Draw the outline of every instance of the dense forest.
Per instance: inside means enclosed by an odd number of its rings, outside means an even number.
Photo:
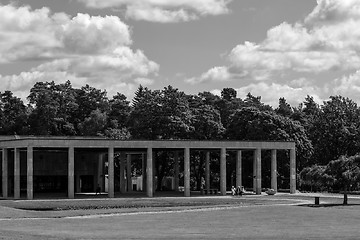
[[[340,96],[332,96],[320,105],[316,103],[312,97],[308,96],[297,106],[290,106],[284,98],[280,98],[278,107],[274,108],[263,103],[260,96],[253,96],[250,92],[242,99],[237,96],[237,92],[231,88],[224,88],[219,96],[205,91],[192,96],[170,86],[160,90],[153,90],[139,86],[131,103],[121,92],[109,99],[106,92],[88,85],[75,89],[68,80],[62,84],[51,82],[38,82],[31,89],[26,103],[10,91],[0,92],[0,135],[41,135],[64,136],[101,136],[113,139],[181,139],[214,140],[269,140],[296,141],[297,159],[298,183],[303,189],[322,190],[350,189],[355,190],[359,189],[360,172],[360,157],[356,154],[360,153],[360,109],[353,100]]]

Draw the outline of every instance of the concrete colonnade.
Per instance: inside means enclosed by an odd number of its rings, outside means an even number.
[[[264,148],[246,149],[237,149],[222,147],[208,149],[202,148],[205,152],[205,189],[210,191],[210,152],[215,150],[220,152],[220,195],[226,195],[227,184],[226,181],[226,155],[227,151],[236,151],[236,186],[242,186],[242,169],[242,150],[254,151],[253,164],[253,186],[255,194],[261,194],[262,185],[261,164],[261,152]],[[11,148],[14,152],[14,199],[20,199],[20,181],[21,177],[20,168],[20,147],[6,148],[2,147],[2,194],[3,198],[8,198],[9,176],[8,170],[9,158],[9,151]],[[174,183],[175,191],[179,190],[179,152],[183,153],[184,183],[184,196],[190,197],[190,161],[191,147],[184,147],[182,148],[172,148],[174,160]],[[159,149],[151,146],[147,146],[146,153],[141,153],[142,158],[143,189],[148,197],[154,197],[154,165],[153,149]],[[128,191],[132,191],[131,170],[131,154],[126,155],[126,151],[120,151],[120,193],[126,192],[125,177],[126,173],[127,187]],[[27,199],[33,199],[34,192],[34,184],[33,180],[34,168],[34,153],[33,146],[30,145],[21,149],[26,149],[26,159]],[[68,198],[75,198],[75,147],[71,145],[68,149],[67,177],[68,183]],[[114,157],[116,145],[112,145],[103,149],[107,149],[108,173],[108,197],[114,198],[114,167]],[[290,148],[290,193],[295,193],[296,189],[296,161],[295,148]],[[271,152],[271,188],[277,191],[277,149],[269,149]],[[125,168],[127,169],[125,174]]]

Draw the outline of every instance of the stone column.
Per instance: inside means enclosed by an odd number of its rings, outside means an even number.
[[[221,148],[220,157],[220,191],[221,195],[225,196],[226,194],[226,148]]]
[[[257,149],[255,150],[256,162],[256,194],[261,194],[261,187],[262,189],[261,182],[262,178],[261,173],[261,149]]]
[[[108,196],[109,198],[113,198],[114,196],[114,147],[109,147],[108,150]]]
[[[205,163],[205,181],[206,189],[207,193],[209,193],[210,187],[210,152],[208,151],[206,152]]]
[[[242,151],[240,150],[239,149],[236,153],[236,187],[241,186],[242,186]]]
[[[121,193],[125,193],[126,192],[125,177],[125,160],[126,156],[125,152],[121,152],[120,155],[120,191]]]
[[[147,155],[146,172],[146,186],[147,196],[149,197],[153,197],[153,151],[151,147],[148,147],[147,150]]]
[[[179,190],[179,158],[178,151],[175,151],[174,154],[174,188],[175,192],[178,192]]]
[[[257,151],[254,151],[253,154],[253,192],[256,192],[256,187],[257,183],[256,179],[257,169],[256,152]]]
[[[2,150],[2,194],[3,198],[8,198],[8,149],[4,148]]]
[[[132,181],[131,166],[132,156],[131,154],[127,154],[126,169],[127,188],[128,193],[129,192],[132,192]]]
[[[33,200],[33,148],[32,146],[28,146],[27,149],[27,199],[31,200],[32,198]]]
[[[99,184],[101,190],[99,191],[104,191],[105,182],[104,169],[104,155],[105,154],[101,153],[99,155],[98,161],[97,178],[95,183],[95,187],[96,189]]]
[[[15,148],[14,151],[14,198],[16,199],[20,199],[20,150],[19,148]]]
[[[75,167],[74,158],[74,147],[69,147],[68,152],[68,198],[73,199],[74,197],[74,165]]]
[[[271,150],[271,188],[277,191],[277,151],[278,150],[275,149]]]
[[[146,187],[146,173],[145,175],[146,170],[145,159],[144,153],[141,154],[142,164],[142,191],[145,192],[146,190],[145,191]]]
[[[186,197],[190,197],[190,148],[185,148],[184,151],[184,196]]]
[[[157,153],[154,153],[154,150],[153,152],[152,158],[153,162],[152,166],[153,172],[153,186],[152,190],[153,188],[153,193],[155,193],[157,188],[159,179],[157,178],[156,173],[157,175],[156,163],[156,159]],[[160,188],[159,190],[161,190]]]
[[[296,154],[295,149],[290,149],[290,193],[292,194],[296,193]]]

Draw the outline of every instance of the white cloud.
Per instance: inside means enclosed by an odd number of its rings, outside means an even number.
[[[328,84],[328,88],[331,88],[333,92],[333,95],[340,95],[348,97],[356,101],[360,104],[360,98],[359,100],[360,90],[360,70],[359,70],[354,73],[347,76],[344,76],[340,78],[336,79]]]
[[[321,25],[328,24],[332,24],[344,21],[349,19],[360,20],[360,2],[357,0],[318,0],[317,5],[314,9],[306,18],[305,22],[311,24],[317,24]]]
[[[305,73],[319,73],[331,70],[352,70],[360,68],[360,27],[360,1],[356,0],[318,0],[318,5],[314,10],[304,21],[291,24],[285,22],[270,29],[267,33],[267,37],[260,43],[247,42],[240,44],[233,48],[228,57],[230,64],[229,68],[233,71],[246,72],[248,77],[256,78],[260,71],[262,77],[258,80],[272,79],[270,77],[279,72],[290,71]]]
[[[63,13],[59,13],[51,14],[49,9],[45,8],[33,10],[26,6],[18,8],[12,5],[0,6],[0,62],[12,62],[20,60],[33,59],[49,59],[84,54],[101,54],[111,52],[118,47],[131,44],[131,34],[128,26],[117,17],[111,16],[102,17],[85,14],[79,14],[73,18]]]
[[[137,78],[133,81],[140,85],[146,86],[151,85],[155,82],[154,81],[153,79],[145,78]]]
[[[290,70],[298,72],[322,72],[334,69],[341,69],[346,70],[360,67],[360,59],[358,53],[360,49],[360,44],[358,40],[360,37],[360,31],[358,27],[360,24],[360,20],[355,24],[346,25],[345,29],[341,26],[328,28],[307,29],[303,26],[299,24],[291,25],[284,23],[269,30],[266,39],[259,44],[246,42],[235,47],[228,56],[232,67],[245,71],[251,72],[261,70],[271,72]]]
[[[167,10],[159,8],[149,7],[145,7],[139,8],[136,6],[130,6],[127,8],[126,15],[127,18],[131,18],[137,20],[141,20],[155,22],[167,23],[172,22],[184,22],[198,19],[198,15],[192,14],[188,12],[183,9],[177,10]]]
[[[82,86],[87,83],[96,87],[116,92],[120,89],[133,89],[135,83],[133,79],[150,77],[157,74],[160,65],[148,59],[142,51],[131,49],[132,40],[129,27],[117,17],[113,16],[102,17],[85,14],[79,14],[73,18],[63,13],[51,14],[48,8],[33,10],[29,7],[17,7],[10,5],[0,6],[0,62],[16,63],[30,59],[44,61],[40,65],[17,75],[0,76],[2,84],[0,90],[27,91],[38,81],[51,81],[62,82],[69,80],[76,86]]]
[[[227,68],[228,67],[220,66],[219,67],[215,67],[202,74],[200,77],[196,78],[191,78],[184,80],[187,82],[192,84],[204,82],[209,81],[227,81],[231,79],[232,77]]]
[[[317,5],[311,13],[303,19],[293,24],[284,22],[268,30],[265,39],[257,43],[253,42],[245,42],[234,47],[227,56],[228,64],[222,67],[232,76],[232,81],[238,80],[240,86],[248,84],[239,88],[239,92],[244,93],[254,90],[254,94],[262,96],[264,100],[274,104],[279,97],[284,97],[289,101],[300,103],[307,94],[312,95],[319,100],[326,99],[329,95],[344,94],[359,99],[360,87],[360,75],[359,71],[354,74],[333,80],[332,75],[337,76],[360,70],[360,0],[318,0]],[[193,83],[217,80],[208,76],[214,69],[210,69],[199,77],[189,78]],[[249,85],[249,81],[255,81],[255,83]],[[218,81],[223,80],[218,77]]]
[[[274,83],[270,84],[262,82],[253,84],[236,89],[239,97],[244,99],[249,92],[256,96],[261,96],[261,101],[274,107],[277,107],[278,105],[279,98],[284,97],[290,105],[295,106],[304,101],[305,97],[309,95],[313,96],[315,101],[322,104],[323,99],[317,95],[318,89],[315,87],[307,86],[309,87],[292,87],[288,85],[283,85]]]
[[[226,14],[230,12],[227,6],[232,0],[176,0],[171,1],[167,0],[77,0],[84,3],[87,7],[96,8],[125,8],[125,16],[137,20],[141,20],[159,22],[177,22],[195,20],[202,16]]]
[[[99,17],[100,16],[91,17],[87,14],[78,14],[76,17],[61,26],[63,30],[57,33],[63,44],[64,49],[71,53],[88,54],[94,54],[114,51],[118,46],[131,45],[131,39],[129,29],[130,28],[117,17],[113,16]]]

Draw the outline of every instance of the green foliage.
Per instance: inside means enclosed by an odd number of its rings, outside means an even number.
[[[130,116],[131,120],[130,130],[134,138],[147,139],[182,139],[187,138],[192,129],[191,122],[192,117],[188,102],[185,94],[170,86],[160,91],[152,91],[146,88],[140,86],[135,94],[133,102],[133,109]]]
[[[108,116],[109,116],[109,121],[112,121],[112,124],[114,124],[116,128],[126,128],[129,120],[131,108],[130,107],[130,102],[126,100],[126,96],[120,93],[117,93],[109,102],[109,106],[110,108]]]
[[[62,92],[62,86],[57,85],[53,82],[37,82],[34,86],[30,91],[30,95],[28,97],[29,102],[31,105],[32,109],[31,113],[29,117],[30,128],[32,134],[41,135],[73,135],[74,133],[73,125],[67,121],[68,106],[71,106],[68,101],[74,100],[67,98],[66,90]],[[69,130],[69,132],[64,132],[63,129]]]
[[[258,140],[267,141],[265,140],[274,141],[294,141],[296,145],[298,165],[301,168],[307,165],[314,151],[311,143],[305,130],[300,123],[282,115],[278,115],[274,112],[266,111],[262,111],[253,107],[245,107],[236,111],[230,118],[228,127],[226,133],[226,138],[233,140]]]
[[[0,134],[5,135],[8,133],[13,134],[23,134],[27,133],[27,120],[28,116],[26,107],[21,99],[14,96],[12,92],[6,91],[3,93],[0,92]]]
[[[85,119],[79,126],[81,135],[88,136],[102,136],[107,124],[107,114],[102,112],[101,111],[100,109],[96,109],[90,113],[90,116],[86,118]]]
[[[334,181],[333,177],[332,176],[325,173],[327,169],[326,166],[312,165],[314,166],[309,167],[305,167],[300,173],[300,185],[303,187],[309,186],[311,191],[318,191],[325,190],[328,185],[333,183]]]
[[[156,139],[161,137],[161,131],[159,123],[159,114],[161,109],[160,100],[160,91],[152,91],[145,87],[140,86],[136,92],[133,101],[132,111],[130,115],[131,122],[129,126],[132,137],[136,139]]]
[[[342,156],[335,160],[330,161],[327,165],[323,166],[316,165],[309,167],[304,168],[300,173],[301,184],[307,186],[315,187],[316,188],[311,190],[333,190],[337,191],[342,190],[348,191],[349,190],[358,190],[360,186],[359,182],[360,180],[360,155],[355,155],[350,157]]]
[[[333,176],[335,180],[332,187],[339,189],[350,190],[359,190],[360,170],[360,155],[355,155],[350,157],[341,156],[336,160],[330,161],[327,165],[327,173]]]
[[[339,96],[332,96],[329,101],[326,101],[319,112],[314,114],[314,118],[310,127],[309,128],[310,137],[314,146],[317,150],[314,157],[316,162],[323,165],[334,159],[336,159],[343,155],[349,156],[354,155],[360,151],[359,137],[360,123],[360,113],[356,103],[349,99]]]
[[[293,110],[290,105],[290,104],[287,103],[285,98],[280,98],[279,101],[279,105],[277,109],[275,109],[275,112],[280,115],[284,116],[289,117],[293,114]]]
[[[192,131],[190,134],[190,138],[193,139],[203,140],[206,139],[210,140],[213,139],[220,139],[225,129],[222,124],[221,121],[220,113],[214,106],[206,104],[206,101],[198,96],[193,96],[188,96],[188,101],[190,106],[192,117],[192,122],[191,120],[192,127]]]
[[[231,101],[235,99],[237,95],[237,93],[235,89],[231,88],[225,88],[221,91],[221,95],[222,99],[226,100],[227,101]]]

